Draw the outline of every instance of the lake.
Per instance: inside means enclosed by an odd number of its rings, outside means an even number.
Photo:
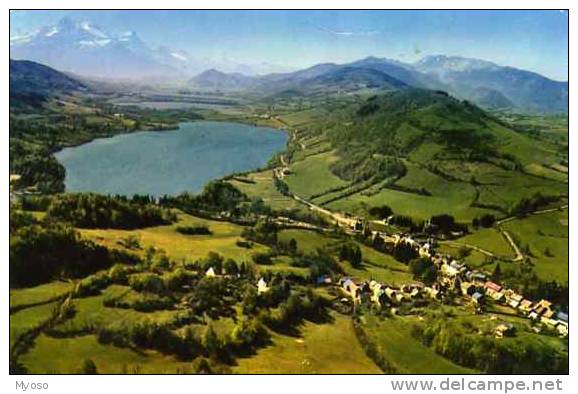
[[[264,166],[275,153],[284,149],[287,141],[287,134],[280,130],[234,123],[200,121],[196,122],[180,123],[180,130],[139,132],[98,139],[79,146],[66,148],[56,153],[56,158],[66,169],[65,187],[68,192],[85,192],[89,191],[105,194],[119,194],[123,195],[148,194],[155,196],[175,195],[185,191],[198,192],[210,181],[232,173],[251,170]]]

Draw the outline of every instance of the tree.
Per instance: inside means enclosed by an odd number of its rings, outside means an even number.
[[[295,255],[297,253],[298,249],[297,241],[293,238],[291,238],[289,242],[289,252],[291,255]]]
[[[221,344],[218,337],[211,324],[209,324],[206,329],[202,341],[202,343],[207,353],[211,359],[216,359],[219,355],[221,347]]]
[[[496,220],[495,216],[494,216],[490,214],[486,214],[481,217],[480,216],[479,223],[480,225],[487,228],[492,227]]]
[[[81,369],[81,373],[83,374],[92,375],[98,374],[97,368],[93,360],[91,359],[85,359],[83,362]]]
[[[492,274],[492,279],[497,282],[498,282],[501,280],[502,274],[501,267],[499,263],[495,265],[495,267]]]
[[[239,270],[238,269],[236,262],[232,259],[230,258],[226,260],[224,264],[225,273],[229,275],[233,275],[235,276],[237,275]]]

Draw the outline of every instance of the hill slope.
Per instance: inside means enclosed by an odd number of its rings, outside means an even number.
[[[41,64],[29,61],[20,61],[10,59],[10,96],[11,106],[17,106],[21,104],[36,106],[43,102],[46,98],[60,94],[67,94],[79,91],[86,91],[87,87],[81,82],[49,67]]]

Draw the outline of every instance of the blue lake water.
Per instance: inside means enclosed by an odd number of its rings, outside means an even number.
[[[186,191],[199,192],[210,181],[232,173],[254,169],[264,166],[275,153],[284,149],[287,141],[287,134],[279,130],[234,123],[201,121],[181,123],[180,130],[143,132],[119,135],[111,138],[98,139],[83,145],[63,149],[55,154],[56,158],[66,169],[65,187],[68,192],[90,191],[106,194],[120,194],[124,195],[149,194],[154,196],[173,195]]]

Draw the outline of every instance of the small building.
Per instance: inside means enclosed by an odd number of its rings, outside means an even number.
[[[464,281],[465,282],[461,282],[460,287],[461,291],[464,296],[469,296],[473,295],[476,291],[476,287],[473,283]]]
[[[561,336],[566,336],[569,334],[568,323],[566,322],[559,321],[557,325],[555,327],[558,332]]]
[[[431,245],[428,243],[426,243],[421,246],[420,247],[418,252],[419,256],[423,258],[423,257],[427,258],[431,257]]]
[[[562,322],[567,323],[569,322],[569,315],[566,313],[562,312],[558,312],[556,316],[558,320]]]
[[[523,312],[523,313],[528,314],[533,310],[533,305],[532,301],[525,299],[523,299],[518,306],[518,309]]]
[[[268,286],[266,281],[261,277],[257,283],[257,288],[258,294],[261,294],[269,291],[270,289]]]
[[[216,275],[215,271],[214,271],[213,267],[208,268],[205,274],[206,277],[215,277]]]
[[[484,284],[485,291],[488,296],[497,301],[501,301],[504,297],[504,293],[502,291],[502,287],[494,282],[488,281]]]
[[[518,307],[523,300],[523,296],[514,292],[513,290],[507,290],[504,292],[507,304],[513,308],[518,308]]]
[[[316,281],[317,285],[331,284],[332,282],[332,280],[330,276],[328,275],[322,275],[318,277]]]
[[[423,290],[425,294],[427,294],[430,298],[434,299],[438,299],[440,294],[440,293],[439,289],[433,287],[426,286]]]
[[[361,291],[358,285],[353,282],[350,278],[345,278],[342,282],[342,289],[351,296],[351,297],[355,302],[359,302],[360,300],[360,295]]]
[[[496,327],[494,331],[496,339],[497,338],[502,338],[506,336],[513,336],[515,332],[515,327],[510,323],[501,323]]]
[[[481,292],[477,292],[477,291],[473,293],[471,297],[472,302],[476,305],[480,305],[484,304],[484,296]]]

